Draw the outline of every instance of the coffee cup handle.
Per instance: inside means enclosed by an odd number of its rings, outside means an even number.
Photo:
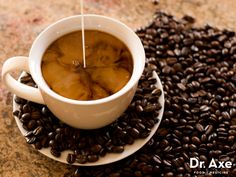
[[[28,100],[41,104],[45,104],[39,89],[23,84],[13,78],[10,74],[10,72],[19,70],[23,70],[29,73],[30,73],[29,67],[28,64],[28,57],[21,56],[18,56],[10,58],[4,62],[2,69],[2,78],[3,82],[10,91],[16,95],[27,100]]]

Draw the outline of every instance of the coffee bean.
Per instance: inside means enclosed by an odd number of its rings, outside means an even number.
[[[236,101],[230,101],[229,104],[229,106],[236,108]]]
[[[26,137],[30,137],[34,135],[33,132],[34,131],[29,131],[25,133],[24,136]]]
[[[133,128],[129,129],[129,131],[130,135],[134,138],[138,138],[140,134],[139,130],[136,129],[136,128]]]
[[[88,155],[87,159],[88,159],[89,162],[96,162],[98,159],[98,155]]]
[[[168,65],[172,65],[176,63],[177,63],[177,58],[171,57],[172,58],[167,58],[166,62],[167,62]]]
[[[74,154],[68,154],[67,157],[67,159],[66,159],[69,164],[73,164],[74,163],[76,159],[76,155]]]
[[[121,177],[121,174],[118,172],[114,173],[112,173],[108,176],[111,177]]]
[[[196,20],[192,17],[188,15],[185,15],[182,19],[190,23],[194,23],[195,21]]]
[[[53,156],[56,157],[60,157],[61,155],[61,154],[58,150],[54,149],[50,149],[52,150],[50,151]]]
[[[172,146],[168,146],[162,151],[166,152],[170,152],[172,150]]]
[[[143,108],[141,105],[137,105],[139,106],[136,106],[136,110],[139,112],[143,112],[144,109]]]
[[[160,89],[158,88],[154,89],[151,93],[153,95],[160,96],[162,94]]]
[[[162,163],[162,161],[160,157],[161,156],[155,155],[154,154],[153,158],[152,158],[155,163],[160,164]]]
[[[163,160],[163,163],[167,166],[171,166],[171,162],[168,160]]]
[[[36,136],[40,135],[43,131],[43,127],[42,126],[38,126],[35,130],[34,128],[33,134]]]
[[[41,113],[46,116],[49,115],[50,112],[48,108],[44,106],[43,106],[41,110]]]
[[[191,138],[192,142],[196,145],[199,145],[201,143],[200,139],[196,136],[194,136]]]
[[[197,150],[197,146],[194,144],[190,144],[189,147],[190,150],[194,152],[195,151]]]
[[[199,132],[203,132],[204,131],[204,127],[199,123],[196,124],[196,128]]]
[[[213,129],[213,125],[208,125],[205,127],[206,132],[206,136],[207,135],[211,133]]]
[[[172,72],[172,68],[168,66],[165,66],[162,70],[163,73],[166,74],[170,74]]]
[[[189,156],[184,152],[182,155],[185,160],[189,161]]]
[[[147,105],[144,109],[145,112],[152,112],[156,109],[156,105]]]
[[[183,91],[187,90],[186,89],[186,87],[181,83],[177,83],[177,87]]]
[[[29,130],[33,130],[37,125],[36,121],[32,119],[33,120],[31,120],[27,123],[27,127]]]
[[[170,172],[167,173],[163,176],[166,177],[173,177],[174,175],[174,173]]]
[[[192,171],[192,170],[189,165],[190,164],[186,162],[185,164],[184,162],[184,167],[187,172],[191,173]]]
[[[87,155],[76,155],[76,162],[81,163],[79,164],[83,164],[87,162],[88,160],[86,156]]]
[[[27,76],[24,76],[20,78],[20,82],[24,83],[24,84],[32,80],[30,76],[29,75],[25,75]]]
[[[34,119],[40,119],[41,117],[41,115],[39,111],[33,111],[31,114],[31,118]]]
[[[17,96],[16,95],[14,101],[18,104],[25,104],[26,102],[26,100]]]
[[[201,111],[204,112],[211,110],[209,109],[211,108],[206,105],[202,105],[200,108]]]
[[[95,145],[91,147],[91,152],[96,153],[100,152],[102,148],[102,146],[98,144]]]
[[[30,137],[28,137],[27,136],[26,141],[28,144],[32,144],[36,142],[36,137],[34,136]]]
[[[22,112],[25,113],[30,113],[31,111],[30,105],[29,104],[25,104],[24,106],[23,104]]]
[[[120,153],[124,151],[124,146],[112,146],[111,151],[115,153]]]
[[[24,123],[28,122],[31,118],[30,113],[24,113],[21,117],[20,119],[22,123]]]
[[[206,134],[202,134],[200,139],[201,139],[202,142],[206,142],[207,138],[207,135]]]

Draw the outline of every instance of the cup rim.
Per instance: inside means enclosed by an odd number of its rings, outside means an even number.
[[[41,69],[40,70],[40,74],[35,71],[35,66],[33,66],[33,62],[29,58],[29,64],[30,72],[32,75],[33,79],[37,84],[40,89],[41,90],[56,99],[65,102],[72,104],[79,105],[94,105],[111,101],[123,95],[127,92],[132,89],[132,87],[136,85],[142,74],[145,66],[145,53],[144,48],[140,39],[136,33],[129,27],[127,25],[116,19],[102,15],[92,14],[84,14],[84,18],[97,18],[101,19],[114,23],[118,24],[122,28],[130,35],[132,35],[132,38],[136,40],[135,42],[136,48],[140,51],[138,51],[140,56],[139,58],[143,60],[142,65],[136,66],[136,73],[134,74],[135,69],[134,58],[133,61],[133,69],[131,77],[124,87],[117,92],[107,97],[95,100],[76,100],[64,97],[55,92],[51,89],[49,87],[46,83],[42,75]],[[72,16],[66,17],[59,20],[51,24],[42,31],[37,37],[34,41],[30,50],[29,57],[32,58],[34,54],[34,50],[37,50],[38,41],[52,28],[55,28],[56,25],[75,18],[81,18],[81,15],[74,15]],[[133,55],[133,51],[131,51],[129,47],[130,46],[126,46],[129,48],[131,55]],[[41,64],[37,67],[41,68]]]

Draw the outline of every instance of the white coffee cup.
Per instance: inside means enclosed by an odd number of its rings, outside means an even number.
[[[143,46],[139,38],[132,29],[131,29],[124,24],[114,19],[108,17],[97,15],[84,15],[85,29],[91,29],[98,30],[112,34],[124,42],[131,52],[133,60],[133,72],[129,81],[121,90],[110,96],[98,100],[84,101],[73,100],[59,95],[49,88],[42,75],[41,68],[41,62],[44,52],[51,43],[63,35],[81,29],[81,15],[71,16],[60,20],[54,23],[41,32],[34,42],[30,50],[29,57],[25,57],[19,56],[10,58],[4,62],[2,70],[2,79],[7,88],[16,95],[25,99],[38,103],[47,105],[54,115],[67,124],[74,127],[84,129],[90,129],[99,128],[109,124],[116,120],[127,108],[131,102],[136,90],[138,82],[144,69],[145,63],[145,54]],[[23,84],[15,80],[10,74],[11,71],[22,70],[29,72],[39,88],[34,88]]]

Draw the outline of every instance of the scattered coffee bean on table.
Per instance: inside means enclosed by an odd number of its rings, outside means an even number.
[[[125,145],[131,145],[138,139],[143,139],[149,136],[154,125],[160,121],[158,118],[159,112],[162,107],[158,100],[162,93],[160,89],[156,87],[157,80],[152,76],[153,71],[146,68],[139,82],[137,91],[132,102],[126,111],[113,123],[103,128],[91,130],[82,130],[71,127],[59,121],[50,111],[46,106],[37,104],[17,97],[15,97],[15,102],[19,105],[19,109],[14,111],[14,115],[18,117],[21,122],[23,127],[27,132],[25,135],[27,144],[33,144],[36,149],[46,148],[49,147],[52,155],[56,157],[60,157],[62,151],[71,149],[72,153],[68,154],[67,161],[68,163],[72,164],[76,162],[82,164],[89,162],[95,162],[108,153],[122,153],[125,149]],[[21,82],[32,86],[36,86],[29,74],[27,75],[21,78]]]
[[[107,165],[95,167],[80,167],[74,171],[70,171],[64,176],[77,177],[87,176],[90,177],[158,177],[158,176],[169,177],[175,176],[180,177],[194,177],[202,176],[206,177],[221,176],[236,176],[236,143],[235,139],[236,125],[236,110],[235,106],[236,98],[236,39],[235,32],[224,29],[220,30],[215,27],[207,25],[203,27],[192,27],[195,19],[189,16],[186,16],[178,20],[174,17],[168,14],[161,12],[157,12],[154,17],[153,21],[147,26],[137,31],[137,33],[143,42],[146,53],[146,57],[147,69],[156,71],[161,79],[164,88],[165,100],[165,109],[163,118],[160,126],[158,130],[151,140],[141,149],[131,156],[118,162]],[[210,161],[214,158],[216,163],[229,161],[233,164],[230,168],[190,168],[190,158],[195,158],[204,162],[206,167],[209,165]],[[143,111],[142,107],[137,106],[137,111]],[[134,129],[132,134],[136,135]]]

